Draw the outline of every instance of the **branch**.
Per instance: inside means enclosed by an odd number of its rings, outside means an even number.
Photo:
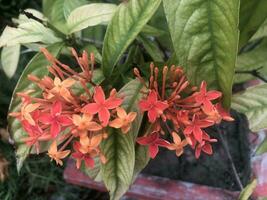
[[[233,160],[229,150],[228,144],[224,137],[224,131],[221,131],[219,127],[216,126],[216,129],[222,143],[224,149],[226,153],[228,159],[231,165],[232,170],[237,183],[240,189],[241,190],[245,189],[244,188],[239,176]]]
[[[238,71],[238,70],[234,73],[241,74],[249,74],[263,81],[263,82],[267,83],[267,79],[260,74],[259,70],[263,68],[264,67],[259,67],[259,68],[251,70],[243,71]]]

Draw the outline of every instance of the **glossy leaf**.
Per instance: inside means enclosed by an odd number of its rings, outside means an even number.
[[[104,41],[103,51],[102,56],[103,54],[103,59],[102,68],[105,76],[108,77],[110,76],[116,64],[119,60],[121,56],[127,48],[136,37],[142,30],[144,26],[149,20],[157,9],[161,2],[161,0],[141,0],[143,1],[135,0],[129,0],[121,3],[108,26]]]
[[[45,15],[49,20],[50,23],[59,31],[65,34],[68,34],[68,30],[67,19],[72,11],[76,8],[86,3],[86,1],[82,0],[43,0],[43,11]]]
[[[258,0],[254,1],[248,0],[240,0],[240,21],[239,26],[240,30],[239,47],[240,48],[242,48],[256,32],[261,25],[265,20],[267,17],[267,1],[265,0]]]
[[[159,29],[149,25],[145,25],[142,31],[143,34],[150,36],[159,36],[166,35],[167,33],[166,31]]]
[[[257,31],[250,40],[251,41],[259,39],[267,36],[267,19],[266,19]]]
[[[15,46],[11,46],[5,47],[3,48],[1,54],[1,62],[3,71],[4,71],[8,78],[11,78],[15,73],[18,65],[20,54],[20,45],[13,45]]]
[[[196,0],[192,1],[184,0],[163,0],[164,7],[174,48],[176,55],[179,60],[180,65],[184,67],[187,74],[192,83],[198,85],[201,81],[206,80],[209,86],[222,91],[224,95],[224,106],[229,108],[230,104],[232,87],[234,72],[234,68],[236,60],[238,41],[238,20],[239,0]]]
[[[246,115],[249,122],[249,126],[251,130],[256,132],[262,129],[266,129],[267,127],[267,84],[263,84],[258,86],[252,87],[244,91],[244,92],[233,95],[231,107],[239,112],[240,112]]]
[[[139,110],[137,104],[141,96],[140,92],[142,85],[139,81],[133,80],[123,87],[119,92],[120,96],[124,97],[124,101],[122,107],[128,112],[132,111],[137,112],[137,116],[133,123],[130,131],[126,134],[122,134],[120,130],[114,129],[110,129],[109,134],[109,138],[103,142],[102,147],[103,152],[107,159],[107,163],[102,165],[102,177],[105,184],[110,193],[110,199],[115,200],[119,199],[127,190],[132,182],[135,164],[135,139],[137,136],[141,123],[142,119],[142,115]]]
[[[245,187],[241,192],[239,196],[239,200],[248,200],[250,196],[251,196],[253,192],[256,187],[257,183],[257,179],[255,179]]]
[[[72,11],[69,16],[67,20],[68,27],[69,29],[69,33],[77,32],[90,26],[95,26],[99,24],[107,24],[111,19],[117,7],[115,4],[101,3],[92,3],[94,4],[90,4],[79,7]]]
[[[37,91],[31,94],[38,96],[40,93],[37,86],[27,79],[27,75],[32,74],[41,77],[48,74],[48,70],[47,67],[49,63],[41,52],[38,52],[32,59],[28,64],[24,70],[17,84],[13,94],[9,109],[9,112],[16,112],[19,110],[21,101],[19,97],[15,96],[17,92],[25,91],[30,89],[34,89]],[[16,148],[17,165],[18,171],[22,167],[22,163],[27,156],[30,151],[30,147],[20,140],[28,135],[23,130],[19,121],[13,118],[9,117],[8,122],[9,120],[9,131],[14,142],[15,142]],[[62,43],[57,43],[47,48],[54,56],[58,55],[63,45]],[[42,152],[47,149],[41,149]]]

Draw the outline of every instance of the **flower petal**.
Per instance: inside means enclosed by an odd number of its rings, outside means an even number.
[[[64,126],[68,126],[72,124],[72,120],[67,116],[61,115],[63,116],[59,116],[58,115],[57,120],[60,124]]]
[[[122,119],[118,118],[115,119],[109,123],[109,126],[115,128],[121,128],[124,124]]]
[[[52,105],[51,114],[53,116],[60,114],[62,110],[62,103],[60,101],[57,101]]]
[[[158,153],[159,149],[157,145],[150,145],[149,148],[149,155],[153,160],[155,158]]]
[[[116,109],[118,117],[122,119],[126,118],[127,117],[127,113],[126,112],[123,108],[119,107],[116,108]]]
[[[105,107],[108,109],[112,109],[116,108],[122,104],[122,99],[113,97],[109,97],[106,101],[105,103]]]
[[[90,103],[88,104],[81,109],[81,112],[86,113],[92,114],[96,114],[98,111],[99,113],[100,107],[97,103]]]
[[[148,114],[149,122],[154,123],[156,120],[158,116],[158,111],[157,113],[156,109],[150,109],[148,112]]]
[[[157,99],[157,94],[155,90],[151,90],[147,98],[147,101],[151,103],[152,104],[156,103]]]
[[[87,130],[92,131],[98,131],[102,129],[102,126],[95,122],[87,122],[86,124]]]
[[[55,138],[60,132],[61,128],[58,122],[52,122],[50,129],[51,136]]]
[[[96,86],[94,92],[95,92],[94,94],[94,98],[95,102],[99,104],[103,104],[105,101],[105,95],[103,90],[101,86]]]
[[[88,167],[92,169],[93,167],[94,169],[94,159],[88,156],[87,155],[84,159],[86,167]]]
[[[103,126],[107,126],[108,123],[110,118],[110,114],[108,110],[109,109],[103,108],[101,108],[98,113],[99,118]]]
[[[53,122],[53,118],[50,114],[46,113],[42,114],[41,115],[39,118],[39,121],[45,124],[49,124]]]

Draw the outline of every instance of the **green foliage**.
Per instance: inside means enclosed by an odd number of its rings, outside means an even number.
[[[184,67],[191,81],[197,85],[203,80],[207,81],[209,86],[221,90],[224,95],[224,103],[225,107],[229,107],[231,98],[233,78],[234,78],[234,68],[237,54],[238,36],[238,20],[239,0],[208,0],[186,1],[179,0],[175,1],[171,0],[163,0],[166,15],[174,47],[175,52],[180,64]]]
[[[103,142],[102,147],[103,152],[107,159],[107,163],[103,164],[101,169],[102,171],[102,177],[105,184],[110,193],[111,199],[116,200],[120,198],[127,190],[132,182],[134,174],[135,162],[135,150],[134,146],[135,140],[139,131],[142,119],[142,115],[138,109],[137,104],[138,101],[141,97],[140,91],[143,85],[137,80],[133,80],[127,84],[119,91],[119,95],[124,96],[124,102],[122,106],[127,112],[133,111],[137,112],[137,116],[135,120],[132,125],[131,130],[126,134],[121,133],[119,130],[113,129],[109,131],[109,139]]]
[[[267,2],[264,0],[250,1],[252,0],[241,0],[240,3],[240,21],[239,25],[240,33],[239,45],[239,49],[242,48],[257,31],[258,29],[265,20],[267,17]]]
[[[108,26],[104,41],[103,52],[103,59],[102,68],[105,76],[108,77],[110,76],[116,64],[124,52],[131,43],[141,31],[144,26],[149,20],[157,9],[161,2],[160,0],[145,0],[141,1],[135,0],[126,1],[121,4],[115,13],[109,25]]]
[[[256,187],[257,183],[257,181],[255,178],[251,183],[246,186],[241,192],[239,196],[239,200],[248,200],[250,196],[251,196],[253,192]]]
[[[266,96],[267,92],[267,84],[263,84],[258,86],[250,88],[245,91],[244,92],[233,95],[232,100],[232,108],[238,111],[239,112],[244,113],[247,117],[249,122],[249,126],[252,131],[258,131],[262,129],[267,128],[267,120],[266,122],[267,114],[267,100]]]

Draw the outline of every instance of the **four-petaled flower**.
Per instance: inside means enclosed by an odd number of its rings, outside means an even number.
[[[151,90],[146,100],[142,100],[139,102],[139,106],[142,111],[148,111],[148,116],[149,120],[151,123],[155,122],[157,118],[159,118],[162,113],[163,115],[163,111],[168,108],[168,103],[163,101],[160,101],[158,100],[156,91],[152,90]]]
[[[35,125],[35,121],[32,117],[31,113],[37,109],[40,105],[39,103],[35,103],[33,104],[26,104],[22,105],[21,109],[21,113],[20,114],[21,120],[24,120],[28,121],[31,125]]]
[[[194,137],[198,142],[202,143],[202,137],[203,133],[202,128],[206,128],[213,125],[214,123],[215,122],[204,119],[198,119],[200,118],[196,115],[194,115],[192,119],[192,120],[189,125],[188,124],[184,130],[184,134],[186,135],[190,135],[192,132]]]
[[[198,159],[199,158],[202,151],[207,154],[210,155],[212,155],[213,152],[212,147],[210,143],[218,142],[217,141],[217,139],[211,139],[209,135],[204,131],[203,132],[203,141],[201,143],[197,144],[195,152],[195,157]]]
[[[52,88],[49,92],[48,96],[46,97],[49,99],[53,97],[54,97],[55,94],[62,96],[65,100],[69,102],[73,99],[69,90],[70,87],[75,84],[75,80],[69,78],[62,81],[57,77],[55,77],[54,82],[54,88]]]
[[[137,113],[133,112],[130,112],[128,115],[126,112],[123,108],[120,107],[116,108],[118,117],[109,123],[109,126],[116,128],[121,128],[122,132],[122,133],[126,133],[130,130],[131,126],[131,124],[134,120],[136,117]]]
[[[203,109],[207,112],[208,112],[212,111],[213,107],[213,105],[211,101],[217,99],[222,96],[221,92],[213,90],[209,91],[207,91],[207,85],[205,81],[204,80],[201,84],[200,91],[196,94],[195,98],[196,102],[201,104],[203,105]]]
[[[50,132],[52,137],[56,137],[60,132],[61,130],[61,126],[68,126],[72,124],[72,120],[67,116],[66,115],[62,115],[62,104],[60,101],[56,101],[52,106],[50,112],[51,113],[47,113],[41,114],[40,118],[39,116],[39,121],[45,124],[49,124],[50,126]]]
[[[57,146],[57,144],[55,140],[50,146],[47,154],[48,154],[51,159],[51,160],[55,160],[57,165],[58,163],[61,167],[63,164],[63,163],[61,159],[63,159],[69,155],[70,151],[71,150],[58,151]]]
[[[87,113],[94,114],[98,113],[99,120],[100,120],[103,126],[107,126],[110,118],[110,114],[109,110],[112,109],[116,108],[122,104],[122,99],[120,98],[118,98],[113,95],[112,95],[107,99],[105,99],[105,95],[103,90],[101,86],[96,86],[98,87],[95,87],[94,97],[93,97],[95,102],[94,103],[90,103],[83,107],[81,111],[84,113]]]
[[[166,147],[170,150],[175,150],[176,152],[176,154],[179,158],[183,152],[183,148],[189,143],[184,139],[185,140],[181,140],[180,136],[177,133],[173,132],[172,133],[173,142],[175,143],[172,143],[168,146]]]
[[[171,144],[169,142],[163,139],[159,138],[159,134],[158,132],[154,132],[150,134],[150,135],[142,137],[137,138],[137,143],[141,145],[147,145],[149,149],[149,155],[151,158],[155,158],[159,150],[159,146],[163,147],[167,147]]]
[[[74,123],[75,127],[76,125],[80,135],[82,135],[88,131],[98,131],[102,129],[102,126],[100,125],[96,122],[92,121],[93,117],[93,115],[89,114],[83,114],[82,116],[75,114],[72,117],[73,125]]]

